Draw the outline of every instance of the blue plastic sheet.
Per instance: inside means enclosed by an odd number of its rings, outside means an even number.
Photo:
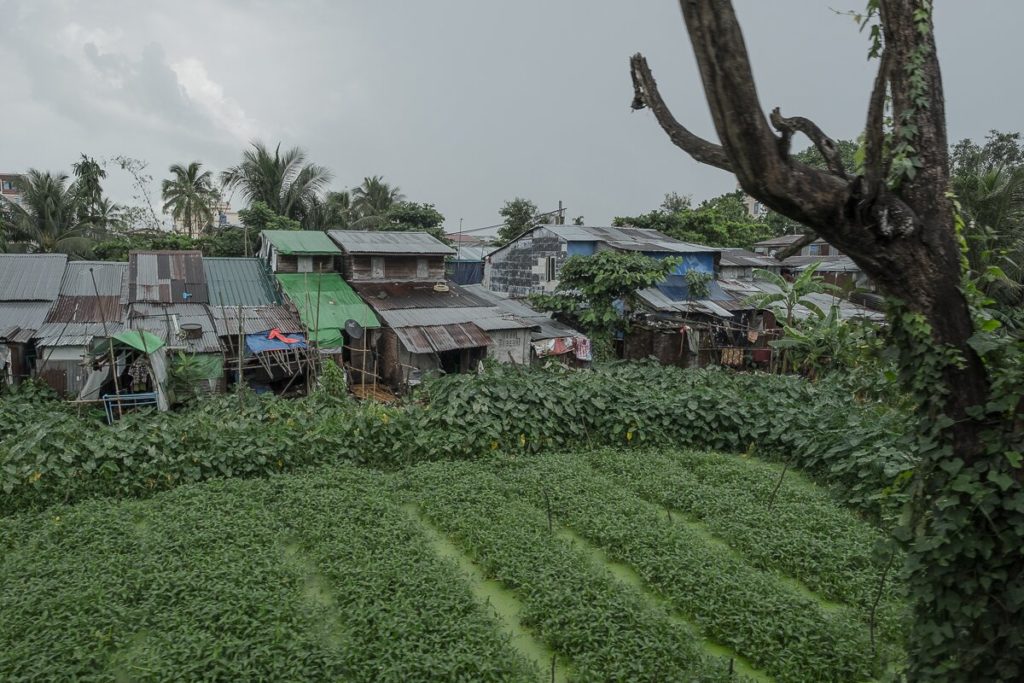
[[[304,334],[300,333],[288,333],[282,332],[282,336],[292,339],[299,339],[299,342],[290,344],[274,339],[268,339],[269,330],[261,333],[246,335],[246,346],[249,351],[253,353],[282,350],[295,349],[305,349],[307,346]]]

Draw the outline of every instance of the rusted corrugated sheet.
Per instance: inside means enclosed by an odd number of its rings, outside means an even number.
[[[410,352],[415,354],[438,352],[481,347],[487,347],[493,343],[491,339],[483,330],[471,323],[458,324],[394,328],[395,332],[405,348]]]
[[[433,283],[353,282],[351,285],[367,303],[377,311],[405,309],[456,308],[489,306],[488,302],[453,283],[448,283],[448,291],[435,291]]]
[[[94,338],[114,335],[124,330],[124,325],[119,321],[104,323],[95,322],[46,322],[36,331],[35,336],[38,347],[49,347],[88,346]]]
[[[119,296],[70,296],[60,295],[45,320],[51,323],[65,323],[72,322],[81,323],[102,322],[113,323],[121,320],[123,311]]]
[[[129,257],[128,278],[129,278],[128,303],[140,302],[174,304],[187,303],[209,303],[209,297],[201,251],[160,251],[158,252],[132,252]]]

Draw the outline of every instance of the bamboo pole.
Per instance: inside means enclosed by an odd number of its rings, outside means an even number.
[[[115,395],[117,396],[118,414],[121,415],[123,411],[120,395],[120,388],[117,373],[116,361],[113,349],[112,339],[109,335],[102,306],[99,306],[101,321],[108,346],[111,366],[111,372],[115,389]],[[99,302],[99,296],[98,287],[95,277],[94,270],[91,266],[89,270],[95,293]]]

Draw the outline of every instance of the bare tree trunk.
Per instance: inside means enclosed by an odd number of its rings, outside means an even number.
[[[973,507],[943,508],[941,498],[960,495],[949,490],[949,477],[934,478],[927,473],[958,462],[984,470],[996,456],[986,449],[984,434],[994,426],[984,410],[992,384],[980,357],[967,341],[976,333],[968,303],[961,289],[962,272],[953,203],[947,195],[949,184],[943,89],[932,29],[930,0],[878,0],[885,47],[868,107],[864,174],[853,177],[843,168],[834,142],[806,117],[785,117],[776,109],[766,118],[756,91],[747,51],[733,7],[728,0],[679,0],[720,145],[696,136],[676,120],[663,100],[645,58],[637,53],[631,60],[635,109],[650,108],[671,141],[697,160],[734,173],[743,189],[768,207],[808,227],[853,259],[883,292],[904,302],[907,311],[924,319],[934,347],[952,350],[958,358],[939,361],[934,394],[922,399],[923,418],[944,444],[921,475],[923,492],[917,501],[917,538],[946,538],[958,534],[991,534],[992,523]],[[1006,542],[986,559],[950,545],[910,560],[910,581],[917,597],[915,627],[911,644],[912,676],[956,680],[993,680],[994,672],[1024,678],[1024,653],[1013,627],[1021,618],[1016,582],[1024,573],[1024,552]],[[883,116],[887,94],[891,97],[896,139],[912,140],[912,170],[893,183],[883,152]],[[804,133],[825,157],[829,170],[814,169],[789,156],[791,139],[795,133]],[[1005,569],[1008,575],[985,590],[967,588],[959,578],[982,570]],[[921,565],[946,559],[961,573]],[[1006,523],[1024,523],[1023,511]],[[914,349],[907,343],[903,349],[909,359]],[[971,609],[963,607],[965,599],[975,602]],[[923,381],[927,367],[913,381]]]

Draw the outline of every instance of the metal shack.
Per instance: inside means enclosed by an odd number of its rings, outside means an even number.
[[[336,271],[336,259],[341,256],[341,251],[323,231],[291,230],[266,230],[261,233],[261,244],[258,256],[266,261],[273,273],[315,273]]]
[[[127,274],[121,300],[125,310],[126,329],[148,332],[164,342],[169,362],[173,370],[176,361],[186,358],[201,370],[200,388],[207,391],[223,391],[224,379],[224,354],[210,308],[209,292],[201,251],[136,251],[130,253]]]
[[[424,372],[461,372],[475,369],[478,362],[489,355],[503,362],[529,363],[530,323],[510,315],[445,279],[445,258],[454,254],[453,249],[425,232],[331,231],[330,235],[342,249],[345,276],[386,326],[369,336],[379,377],[397,390],[416,383]]]
[[[36,351],[34,341],[37,331],[43,324],[59,293],[67,257],[62,254],[0,254],[0,383],[14,384],[31,375],[35,364]]]
[[[284,305],[271,276],[267,263],[258,258],[236,258],[204,257],[203,262],[211,304],[210,308],[217,334],[224,349],[227,374],[237,382],[239,370],[247,385],[257,389],[284,390],[301,386],[300,382],[313,365],[302,322],[295,310]]]
[[[128,263],[97,261],[69,261],[66,266],[56,302],[36,335],[38,357],[37,375],[62,396],[69,398],[97,398],[101,383],[109,374],[109,367],[97,372],[90,364],[90,350],[95,340],[107,339],[124,331],[121,297]]]

